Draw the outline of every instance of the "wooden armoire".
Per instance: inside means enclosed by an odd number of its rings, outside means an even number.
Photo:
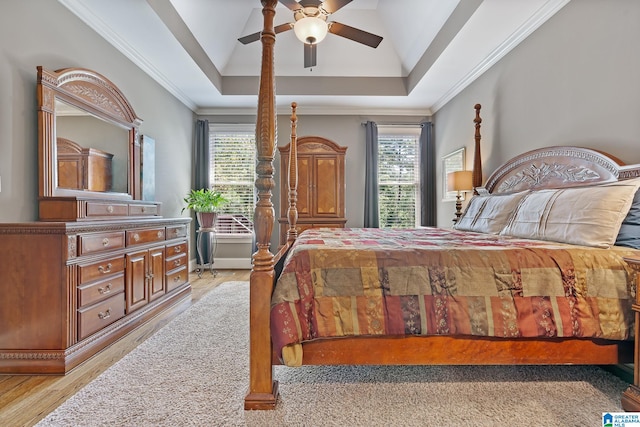
[[[328,139],[317,136],[306,136],[297,138],[298,166],[297,205],[298,215],[297,228],[298,234],[306,229],[324,227],[337,228],[346,227],[345,208],[345,156],[347,147],[343,147]],[[287,180],[289,164],[290,144],[278,148],[280,152],[280,215],[279,219],[280,231],[280,244],[285,244],[287,237],[288,223],[287,214],[289,201]]]

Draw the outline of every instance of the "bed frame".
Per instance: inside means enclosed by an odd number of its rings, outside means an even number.
[[[624,394],[623,406],[626,410],[640,411],[640,397],[637,343],[573,338],[557,339],[508,339],[477,337],[425,336],[403,337],[360,337],[318,340],[303,344],[303,365],[373,364],[380,365],[461,365],[570,364],[607,365],[635,362],[634,382]],[[270,301],[276,278],[277,266],[297,237],[296,226],[297,217],[296,202],[297,196],[296,105],[292,103],[290,166],[288,175],[290,208],[287,214],[289,225],[287,242],[275,254],[270,251],[270,241],[275,222],[272,193],[275,183],[273,162],[276,150],[276,124],[274,58],[275,33],[273,25],[277,0],[262,0],[264,23],[262,35],[262,65],[257,113],[256,138],[258,157],[256,186],[258,194],[254,225],[257,245],[250,277],[250,377],[248,393],[245,398],[245,409],[274,409],[278,398],[278,382],[274,380],[273,366],[280,363],[273,353],[270,332]],[[551,147],[526,153],[507,162],[491,175],[481,192],[495,193],[516,191],[527,188],[543,188],[584,185],[621,180],[640,176],[640,165],[626,166],[617,158],[598,151],[576,147]],[[481,187],[482,174],[480,162],[480,105],[476,105],[475,136],[474,186]],[[638,337],[640,302],[635,302],[636,317],[635,336]]]

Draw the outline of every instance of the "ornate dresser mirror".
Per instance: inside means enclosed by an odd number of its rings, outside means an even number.
[[[84,68],[70,68],[53,71],[38,66],[37,94],[38,99],[39,155],[39,220],[59,220],[64,221],[110,219],[125,217],[159,216],[159,203],[141,201],[139,125],[141,121],[121,91],[111,82],[99,73]]]

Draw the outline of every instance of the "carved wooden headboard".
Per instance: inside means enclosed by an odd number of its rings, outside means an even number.
[[[640,176],[640,165],[626,165],[617,158],[601,151],[586,148],[569,146],[556,146],[529,151],[512,159],[494,171],[485,184],[484,189],[490,193],[506,193],[534,189],[572,187],[590,185],[628,179]]]

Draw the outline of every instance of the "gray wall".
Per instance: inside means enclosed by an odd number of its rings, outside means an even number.
[[[193,113],[63,6],[55,0],[3,0],[0,16],[0,124],[0,222],[19,222],[36,220],[38,186],[36,76],[36,66],[41,65],[52,70],[69,67],[80,67],[92,69],[104,75],[121,89],[143,122],[139,131],[156,139],[156,199],[163,203],[162,210],[164,217],[180,216],[182,199],[190,187],[191,173],[191,151],[193,128]]]
[[[636,44],[640,37],[640,2],[636,0],[573,0],[506,56],[434,115],[434,126],[438,158],[462,146],[467,146],[467,168],[471,169],[473,160],[474,104],[482,103],[482,159],[485,176],[512,157],[535,148],[556,145],[579,145],[608,152],[630,163],[640,163],[640,77],[640,52]],[[438,225],[449,226],[455,208],[452,202],[439,204]]]

